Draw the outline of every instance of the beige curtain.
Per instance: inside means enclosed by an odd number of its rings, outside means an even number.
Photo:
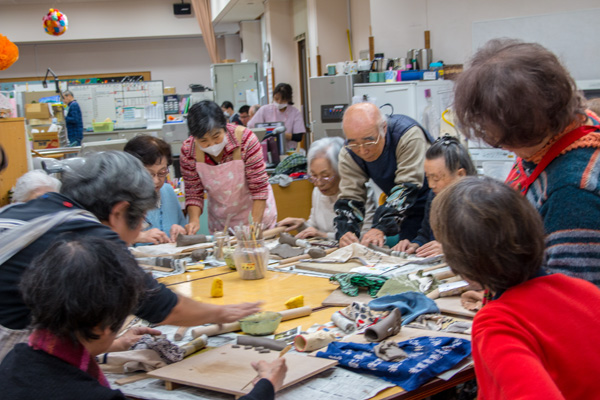
[[[191,0],[192,7],[201,29],[203,39],[213,64],[221,62],[219,61],[218,54],[212,19],[211,5],[210,0]]]

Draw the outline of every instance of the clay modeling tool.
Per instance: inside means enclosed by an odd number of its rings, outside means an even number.
[[[290,344],[291,345],[287,345],[279,354],[278,358],[280,358],[282,357],[291,349],[292,345]],[[254,381],[260,375],[256,374],[258,375],[251,380],[245,385],[241,388],[241,390],[245,389],[248,385]]]
[[[385,248],[377,246],[372,243],[367,246],[371,249],[385,254],[391,256],[402,258],[407,258],[408,254],[405,252],[398,251],[394,251],[388,248]]]
[[[315,259],[323,257],[328,254],[338,249],[333,247],[332,249],[328,249],[323,251],[325,254],[321,252],[315,253],[310,251],[314,249],[309,250],[308,254],[301,255],[296,257],[289,258],[285,260],[285,264],[281,264],[275,267],[276,269],[284,268],[292,266],[296,264],[300,261],[308,259]],[[312,257],[316,255],[319,255],[319,257]]]
[[[298,239],[288,233],[281,233],[280,235],[279,242],[283,244],[288,244],[292,246],[302,247],[306,248],[310,248],[311,246],[309,242],[305,240],[301,239]]]

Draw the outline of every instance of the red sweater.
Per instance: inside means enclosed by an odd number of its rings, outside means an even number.
[[[473,322],[472,351],[479,390],[479,399],[541,399],[545,400],[562,399],[600,399],[600,289],[589,282],[559,274],[554,274],[533,279],[508,290],[497,299],[484,306],[477,314]]]

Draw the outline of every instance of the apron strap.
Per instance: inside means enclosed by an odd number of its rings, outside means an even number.
[[[237,125],[235,129],[234,133],[239,146],[233,150],[233,160],[241,160],[241,156],[242,138],[245,131],[245,127]]]
[[[205,163],[205,155],[204,151],[202,151],[200,147],[194,139],[195,153],[195,158],[196,162],[203,163]]]

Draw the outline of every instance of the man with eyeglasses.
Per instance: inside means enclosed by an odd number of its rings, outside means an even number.
[[[427,149],[433,141],[429,134],[415,120],[403,115],[393,115],[386,119],[376,105],[369,103],[359,103],[348,108],[343,117],[343,128],[346,139],[346,143],[339,156],[340,187],[341,193],[334,207],[337,215],[335,219],[336,234],[340,247],[359,242],[364,245],[374,244],[378,246],[384,245],[386,236],[399,235],[399,239],[413,239],[416,235],[423,219],[426,200],[429,190],[424,173],[423,163]],[[372,228],[360,237],[361,226],[363,222],[367,195],[365,184],[371,178],[387,196],[385,203],[377,208],[374,216]]]

